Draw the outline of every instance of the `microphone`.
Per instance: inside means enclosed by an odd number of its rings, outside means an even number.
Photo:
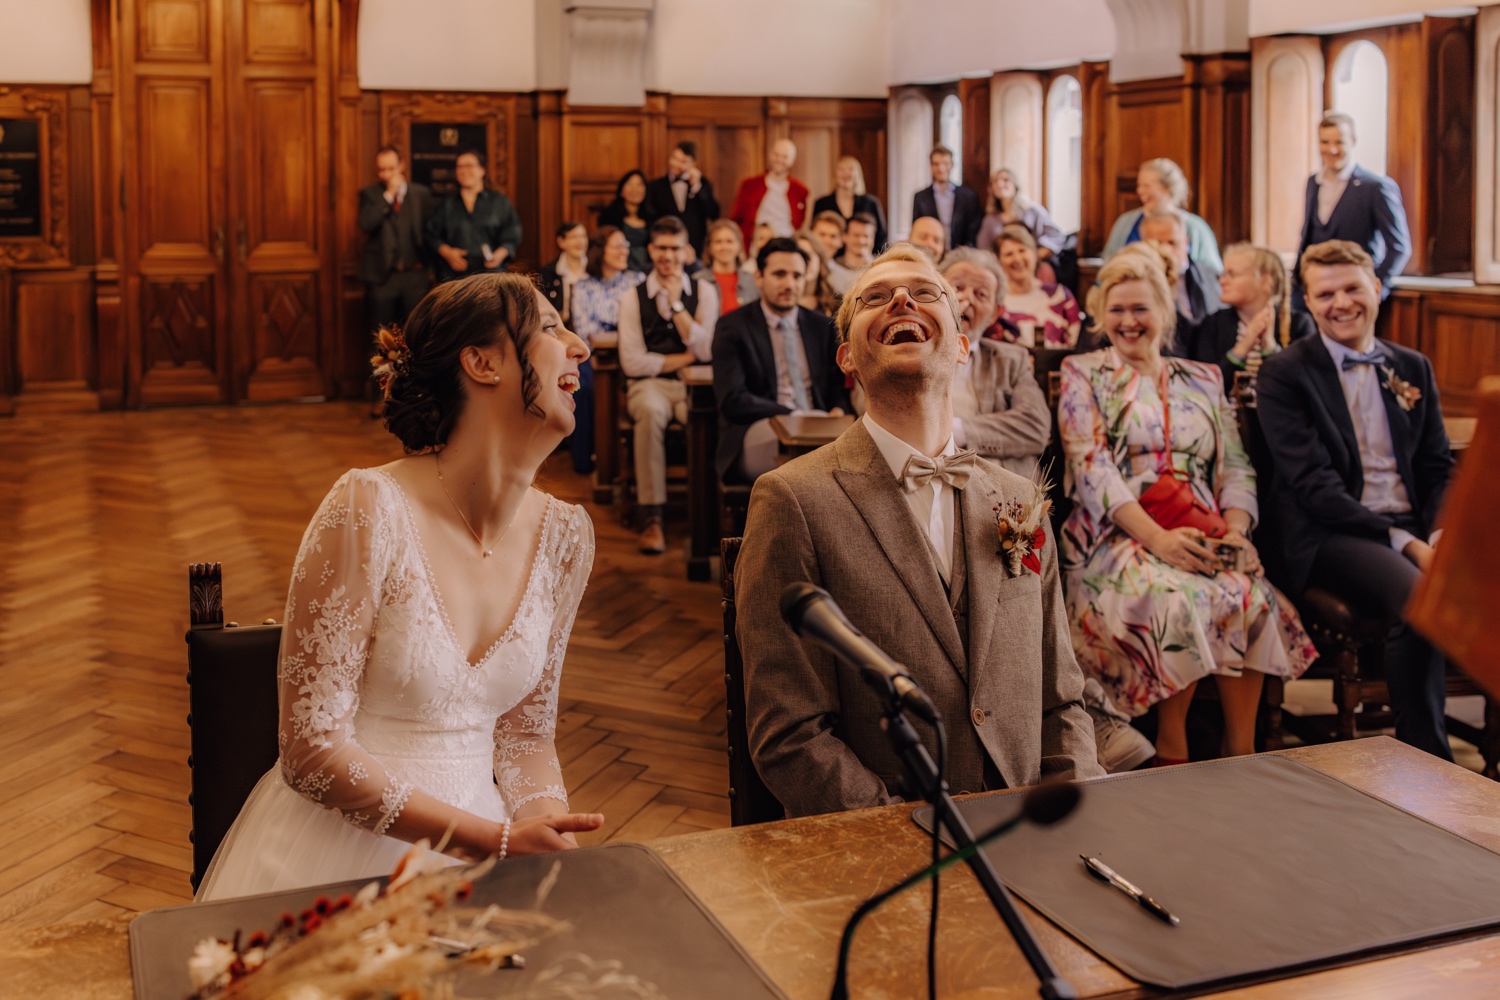
[[[782,618],[798,636],[812,641],[838,657],[886,680],[895,693],[897,702],[930,724],[938,725],[940,718],[935,707],[902,665],[898,664],[854,626],[826,591],[808,582],[788,584],[779,599]]]

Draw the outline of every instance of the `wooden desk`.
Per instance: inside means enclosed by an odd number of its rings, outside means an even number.
[[[681,379],[687,385],[689,408],[687,432],[688,448],[688,504],[689,542],[687,554],[687,575],[689,580],[706,581],[712,579],[712,563],[718,551],[717,474],[714,466],[717,443],[717,407],[713,387],[713,373],[711,365],[694,365],[682,370]]]
[[[1445,429],[1450,441],[1450,450],[1454,452],[1460,452],[1467,449],[1471,443],[1477,426],[1477,417],[1448,417],[1444,416]]]
[[[650,843],[792,1000],[821,1000],[829,995],[841,926],[859,902],[928,863],[929,841],[908,819],[912,806],[891,807],[686,835]],[[1489,848],[1500,849],[1500,785],[1381,736],[1281,752]],[[1218,994],[1219,1000],[1311,1000],[1315,998],[1406,1000],[1441,995],[1447,1000],[1488,1000],[1500,994],[1500,934]],[[0,942],[0,998],[60,995],[129,999],[131,992],[125,918],[53,926]],[[942,997],[1036,999],[1037,982],[966,868],[944,874],[939,959]],[[856,996],[913,997],[925,995],[925,938],[929,896],[924,887],[896,898],[862,924],[852,952],[850,975]],[[1155,997],[1022,904],[1023,910],[1051,957],[1083,998]]]
[[[595,469],[593,477],[593,497],[596,504],[609,505],[614,502],[619,470],[617,439],[618,435],[620,371],[618,357],[618,336],[613,333],[600,333],[592,338],[591,345],[594,374]]]
[[[836,416],[825,416],[782,414],[770,417],[771,426],[777,437],[783,456],[794,457],[809,452],[832,442],[851,426],[856,418],[850,415]]]

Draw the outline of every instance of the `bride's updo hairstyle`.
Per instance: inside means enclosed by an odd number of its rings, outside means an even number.
[[[427,294],[412,312],[404,328],[382,327],[376,334],[376,352],[370,360],[384,399],[384,426],[399,438],[407,454],[425,451],[444,445],[467,399],[460,357],[463,349],[493,347],[507,337],[522,371],[522,400],[527,409],[541,417],[542,412],[535,402],[540,392],[539,380],[528,360],[527,349],[532,338],[538,334],[541,318],[533,282],[525,276],[507,273],[484,274],[444,283]]]

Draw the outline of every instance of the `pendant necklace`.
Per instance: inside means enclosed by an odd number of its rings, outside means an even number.
[[[438,478],[444,491],[466,528],[479,546],[483,558],[489,558],[493,553],[493,547],[486,547],[482,538],[469,521],[446,485],[441,469],[440,453],[435,451],[434,455]],[[497,540],[495,544],[499,544],[508,533],[520,511],[520,505],[517,510]]]

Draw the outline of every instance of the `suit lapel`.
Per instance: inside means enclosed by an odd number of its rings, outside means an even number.
[[[835,443],[840,449],[840,468],[834,469],[834,477],[861,516],[955,669],[964,677],[966,661],[962,643],[929,542],[918,527],[898,483],[862,423],[857,422]]]
[[[1398,369],[1398,361],[1391,350],[1386,347],[1387,363],[1376,371],[1381,399],[1384,406],[1399,474],[1407,490],[1409,498],[1415,511],[1418,497],[1411,461],[1412,446],[1411,441],[1412,431],[1410,414],[1401,408],[1394,394],[1388,386],[1385,367],[1395,372],[1398,378],[1405,378],[1404,373]]]
[[[1337,366],[1320,339],[1309,344],[1310,370],[1314,383],[1321,393],[1346,449],[1353,471],[1352,482],[1362,482],[1364,474],[1360,460],[1357,439]],[[1360,495],[1356,489],[1356,498]]]
[[[998,608],[994,597],[1006,573],[997,552],[999,542],[994,528],[996,521],[993,508],[1003,500],[1002,492],[983,471],[977,469],[958,496],[962,506],[966,583],[969,595],[968,610],[969,656],[983,657],[989,647]]]
[[[769,392],[768,397],[775,400],[779,393],[778,377],[773,349],[769,338],[775,335],[771,331],[763,309],[757,300],[750,312],[750,321],[752,348]]]

